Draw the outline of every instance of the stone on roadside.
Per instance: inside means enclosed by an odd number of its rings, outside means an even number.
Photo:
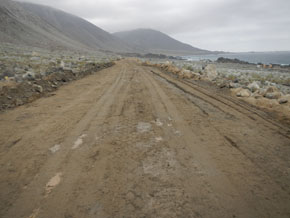
[[[44,92],[43,91],[43,87],[39,85],[35,84],[33,84],[33,86],[34,90],[40,93]]]
[[[238,83],[230,82],[229,84],[229,88],[239,88],[241,85]]]
[[[259,86],[258,82],[255,81],[253,82],[247,86],[252,92],[254,92],[260,89],[260,84]]]
[[[265,98],[272,99],[279,99],[282,95],[278,88],[274,86],[272,86],[268,87],[264,92],[263,95]]]
[[[200,80],[201,79],[201,75],[197,73],[193,72],[192,73],[192,78],[196,80]]]
[[[177,67],[173,65],[168,66],[168,69],[167,70],[172,73],[174,74],[178,74],[180,71],[181,70]]]
[[[183,78],[189,79],[193,77],[193,75],[191,71],[184,69],[182,69],[179,74],[180,77]]]
[[[34,57],[36,56],[32,57],[29,59],[32,61],[39,61],[40,59],[40,57]]]
[[[264,98],[263,97],[263,95],[261,93],[261,89],[259,89],[257,90],[250,96],[256,99]]]
[[[15,100],[15,105],[18,106],[23,105],[24,104],[22,100],[18,98]]]
[[[221,81],[218,83],[217,84],[220,89],[226,88],[229,88],[229,83],[226,81]]]
[[[15,75],[15,81],[18,82],[23,82],[23,78],[22,75]]]
[[[60,65],[61,68],[65,68],[65,63],[66,62],[62,61],[61,60]]]
[[[266,93],[264,96],[265,98],[272,99],[278,99],[283,95],[279,92],[268,92],[270,93]]]
[[[167,61],[163,64],[167,66],[173,65],[172,64],[172,63],[168,61]]]
[[[36,73],[29,71],[28,71],[23,75],[22,76],[23,79],[34,80],[36,76]]]
[[[274,86],[271,86],[266,89],[266,93],[264,94],[268,93],[279,92],[278,88]]]
[[[205,73],[208,79],[211,80],[211,81],[216,79],[218,75],[216,70],[216,66],[214,64],[210,64],[206,66],[205,69]]]
[[[49,75],[49,72],[43,71],[41,71],[40,74],[40,76],[45,76]]]
[[[288,103],[288,100],[283,98],[279,100],[279,104],[284,104]]]
[[[262,96],[256,92],[252,94],[252,97],[256,99],[260,99],[264,97]]]
[[[251,92],[247,89],[242,89],[236,93],[236,96],[239,97],[250,97],[251,96]]]

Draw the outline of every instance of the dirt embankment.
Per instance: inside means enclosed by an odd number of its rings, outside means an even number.
[[[79,79],[96,72],[114,65],[114,62],[108,62],[106,63],[94,63],[86,64],[83,71],[79,72],[74,72],[73,70],[60,68],[56,69],[56,71],[46,76],[35,78],[28,78],[21,82],[6,81],[0,83],[0,111],[16,107],[33,101],[43,96],[49,96],[51,92],[55,91],[57,89],[61,86],[70,82],[71,81]]]

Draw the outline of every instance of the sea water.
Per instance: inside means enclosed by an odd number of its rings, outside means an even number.
[[[208,60],[215,61],[220,57],[228,58],[233,59],[237,59],[251,63],[275,64],[286,65],[290,65],[290,51],[286,51],[284,52],[257,52],[237,53],[224,53],[218,54],[202,55],[184,56],[183,58],[187,59],[188,60],[198,61],[203,60]]]

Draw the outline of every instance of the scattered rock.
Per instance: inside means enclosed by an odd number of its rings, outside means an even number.
[[[180,69],[172,65],[171,65],[169,66],[168,67],[168,72],[170,72],[174,74],[178,74],[180,71]]]
[[[259,86],[258,82],[255,81],[253,82],[247,86],[252,92],[254,92],[260,89],[260,84]]]
[[[264,97],[270,99],[278,99],[283,95],[279,92],[269,92],[265,94]]]
[[[247,89],[242,89],[236,93],[236,96],[239,97],[250,97],[251,96],[251,92]]]
[[[273,86],[268,87],[263,93],[260,94],[263,94],[264,97],[270,99],[279,99],[282,95],[280,91],[279,91],[277,87]]]
[[[219,84],[219,88],[223,89],[224,88],[228,88],[229,86],[230,85],[226,82],[221,82],[223,83]]]
[[[24,79],[30,80],[34,80],[36,77],[36,73],[29,71],[25,73],[22,77]]]
[[[274,86],[271,86],[266,89],[266,93],[264,94],[268,93],[279,92],[278,88]]]
[[[33,86],[34,90],[40,93],[44,92],[43,91],[43,87],[39,85],[35,84],[33,84]]]
[[[214,64],[210,64],[205,67],[205,72],[208,79],[212,81],[212,80],[216,79],[216,78],[218,75],[216,70],[216,66]]]
[[[193,77],[193,76],[192,72],[188,70],[182,69],[179,74],[180,77],[182,78],[189,79]]]
[[[166,60],[165,65],[170,66],[168,65],[172,65],[172,63],[168,61],[167,62]]]
[[[31,57],[30,60],[33,61],[39,61],[40,59],[40,57]]]
[[[252,94],[252,97],[256,99],[262,98],[263,96],[259,94],[259,91],[256,91],[256,92]]]
[[[229,88],[239,88],[241,85],[238,83],[230,82],[229,84]]]
[[[15,105],[18,106],[23,105],[24,104],[22,100],[18,98],[15,100]]]
[[[65,63],[66,62],[62,61],[61,60],[60,65],[61,68],[65,68]]]
[[[192,78],[196,80],[200,80],[201,79],[201,75],[199,73],[193,72],[192,73]]]
[[[279,100],[279,104],[284,104],[288,103],[288,100],[283,98]]]

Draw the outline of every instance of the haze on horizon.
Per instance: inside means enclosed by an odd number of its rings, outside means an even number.
[[[149,28],[161,31],[181,41],[192,45],[199,48],[210,50],[219,50],[235,52],[256,51],[290,51],[290,15],[289,11],[290,5],[290,0],[184,0],[157,0],[153,1],[143,0],[100,0],[96,1],[92,0],[20,0],[23,1],[47,5],[81,17],[111,33],[139,28]]]

